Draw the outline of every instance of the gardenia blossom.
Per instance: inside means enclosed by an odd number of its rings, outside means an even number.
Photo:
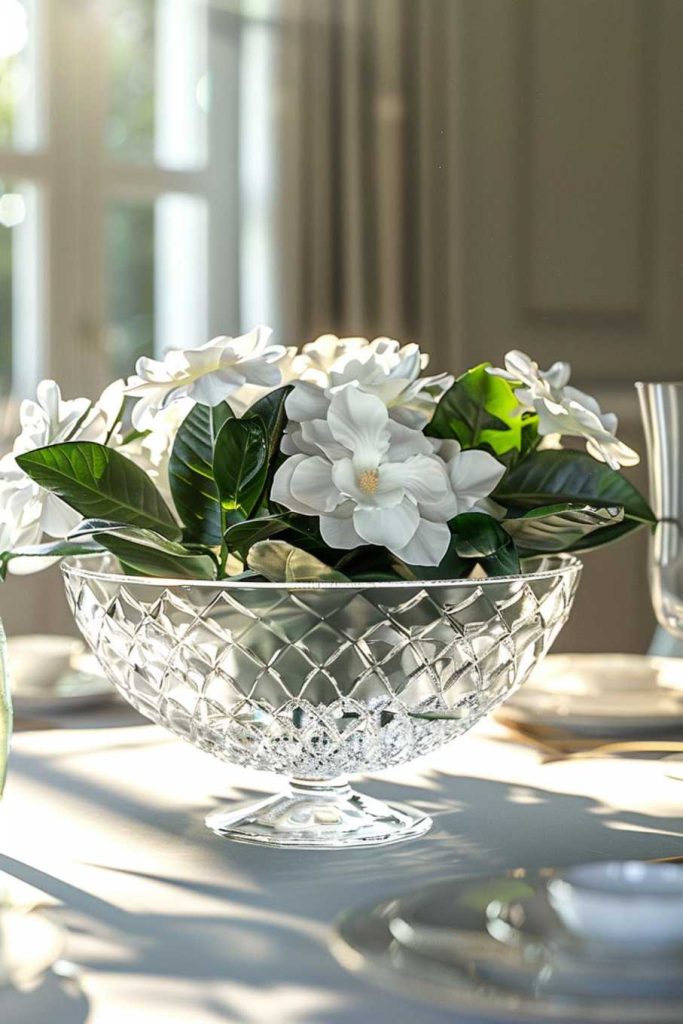
[[[238,338],[219,337],[198,348],[169,350],[162,361],[144,357],[137,360],[136,371],[139,379],[127,390],[128,394],[139,399],[132,413],[133,425],[140,430],[150,429],[154,415],[170,403],[185,398],[213,407],[237,394],[244,385],[257,385],[268,389],[281,383],[281,372],[277,364],[287,353],[282,346],[268,345],[271,329],[264,327],[258,327]]]
[[[38,543],[45,532],[52,537],[64,537],[75,527],[82,517],[55,495],[42,489],[21,470],[16,461],[16,456],[36,449],[70,440],[103,441],[108,424],[105,415],[86,398],[63,401],[59,387],[53,380],[44,380],[38,385],[36,401],[26,400],[21,404],[20,413],[21,431],[14,444],[12,452],[0,459],[0,493],[3,503],[3,534],[17,537],[10,546]]]
[[[371,342],[361,338],[339,339],[332,335],[326,335],[304,346],[298,364],[295,359],[291,367],[298,377],[286,405],[289,426],[282,449],[290,454],[311,451],[302,435],[301,424],[314,419],[324,419],[333,396],[346,387],[353,386],[362,392],[377,396],[389,411],[391,419],[414,429],[422,429],[429,421],[442,394],[451,386],[453,379],[449,374],[420,377],[421,371],[428,365],[428,358],[415,343],[400,347],[397,341],[387,338],[378,338]]]
[[[490,373],[522,386],[516,388],[516,394],[522,405],[535,410],[539,417],[538,429],[541,435],[554,435],[579,437],[585,439],[587,451],[597,460],[605,462],[613,469],[638,464],[639,455],[616,437],[618,421],[614,413],[603,413],[594,398],[568,385],[571,370],[568,363],[556,362],[546,371],[541,371],[536,363],[523,352],[513,350],[505,356],[505,369],[489,369]]]
[[[419,431],[391,420],[385,404],[375,395],[367,394],[358,387],[345,387],[331,397],[325,418],[309,420],[301,424],[302,438],[313,454],[300,452],[287,459],[274,476],[271,498],[292,511],[318,517],[322,539],[333,548],[348,549],[367,544],[384,546],[408,564],[437,566],[442,560],[450,543],[449,519],[473,504],[477,497],[486,493],[492,475],[488,459],[482,466],[488,475],[487,483],[480,483],[475,465],[460,464],[465,486],[459,492],[454,484],[459,456],[477,453],[446,452],[446,460],[435,452],[434,443]]]

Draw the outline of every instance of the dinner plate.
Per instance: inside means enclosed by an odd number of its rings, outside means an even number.
[[[109,701],[114,697],[115,691],[102,672],[94,655],[90,654],[81,640],[69,636],[32,635],[10,637],[7,642],[10,682],[14,708],[17,714],[26,717],[84,709]]]
[[[677,1024],[683,1019],[683,960],[664,965],[653,958],[641,968],[637,958],[590,960],[574,954],[578,947],[561,948],[557,957],[549,942],[560,926],[556,918],[547,916],[548,906],[541,910],[537,901],[552,873],[517,871],[486,879],[456,879],[437,883],[410,895],[346,913],[339,920],[331,948],[341,963],[371,980],[412,997],[442,1004],[457,1012],[497,1020],[578,1022],[593,1024]],[[513,912],[506,922],[518,938],[511,942],[491,934],[491,917],[505,918],[515,904],[535,905],[527,923]]]
[[[532,675],[528,682],[501,707],[498,714],[501,719],[559,730],[575,734],[608,738],[640,735],[644,733],[683,728],[683,659],[619,654],[550,655]]]
[[[19,989],[30,986],[55,964],[62,956],[65,943],[64,932],[42,914],[35,911],[26,912],[11,910],[0,910],[0,988],[7,985]]]

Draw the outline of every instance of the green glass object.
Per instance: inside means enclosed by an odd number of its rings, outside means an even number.
[[[5,780],[12,723],[12,715],[6,655],[6,640],[3,628],[0,621],[0,795],[2,795]]]

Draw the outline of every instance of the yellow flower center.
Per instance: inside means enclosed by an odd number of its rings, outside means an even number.
[[[361,490],[366,494],[374,494],[377,490],[379,475],[378,469],[369,469],[361,472],[358,478],[358,483]]]

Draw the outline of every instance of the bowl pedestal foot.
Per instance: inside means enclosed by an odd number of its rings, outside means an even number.
[[[405,806],[385,803],[352,790],[345,779],[330,780],[291,780],[287,791],[256,802],[214,812],[206,818],[206,825],[218,835],[238,841],[285,848],[310,849],[342,849],[354,847],[387,845],[421,836],[431,827],[432,821],[428,816]]]

